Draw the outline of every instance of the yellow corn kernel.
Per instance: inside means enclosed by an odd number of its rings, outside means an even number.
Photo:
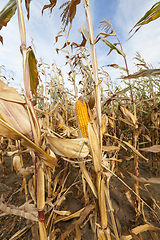
[[[88,123],[90,120],[88,112],[87,106],[85,102],[82,97],[79,97],[78,101],[76,103],[76,115],[78,123],[82,136],[82,137],[87,138],[88,136]]]

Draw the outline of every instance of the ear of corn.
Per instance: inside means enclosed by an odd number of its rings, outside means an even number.
[[[76,113],[77,121],[79,126],[80,132],[81,130],[82,137],[87,138],[88,136],[88,123],[90,120],[87,107],[86,102],[82,99],[84,98],[80,97],[79,98],[76,103]]]

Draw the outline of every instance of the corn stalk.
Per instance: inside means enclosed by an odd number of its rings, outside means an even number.
[[[41,136],[39,124],[33,105],[31,100],[30,83],[30,75],[29,68],[28,55],[28,51],[26,47],[26,35],[25,26],[22,8],[21,4],[21,0],[17,0],[18,16],[19,29],[20,33],[21,43],[21,47],[23,59],[23,73],[24,83],[26,94],[26,100],[28,113],[30,120],[32,128],[33,138],[34,136],[34,141],[39,147],[41,143]],[[41,192],[45,191],[44,190],[44,177],[43,168],[39,165],[37,179],[35,179],[35,183],[38,185],[34,188],[37,189],[37,206],[38,210],[39,218],[40,239],[44,239],[43,240],[47,239],[46,226],[45,227],[44,207],[45,203],[44,199],[44,195],[41,196]],[[37,171],[36,167],[35,169],[35,173]],[[35,163],[35,167],[37,166]]]
[[[94,167],[96,174],[96,184],[98,195],[98,201],[100,217],[100,228],[98,228],[98,238],[108,239],[110,238],[110,234],[107,230],[106,232],[108,222],[107,217],[106,205],[104,187],[104,181],[102,175],[101,169],[102,153],[102,137],[101,116],[101,101],[100,88],[100,84],[98,78],[98,68],[96,52],[95,45],[93,30],[92,22],[90,13],[89,4],[89,0],[83,0],[88,28],[89,34],[90,52],[93,71],[93,76],[95,88],[95,98],[97,117],[97,127],[93,126],[89,123],[88,124],[88,130],[89,142],[93,160]]]
[[[93,74],[95,86],[95,98],[97,114],[97,123],[99,138],[100,147],[102,147],[102,138],[101,121],[101,103],[100,88],[100,84],[98,78],[98,66],[96,52],[94,40],[93,28],[92,23],[89,6],[89,0],[83,0],[83,2],[85,10],[87,23],[88,27],[89,34],[90,40],[89,38],[90,44],[90,51],[92,66],[93,70]]]

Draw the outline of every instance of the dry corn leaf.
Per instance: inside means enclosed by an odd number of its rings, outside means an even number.
[[[53,213],[54,212],[59,215],[66,216],[70,215],[72,213],[69,211],[61,211],[53,209]]]
[[[91,189],[95,197],[97,198],[97,192],[96,188],[93,183],[91,178],[84,164],[83,163],[79,163],[80,168],[84,177]]]
[[[151,138],[147,135],[142,134],[142,136],[146,138],[149,142],[151,142]]]
[[[70,30],[72,27],[72,22],[76,14],[76,9],[77,5],[82,1],[80,0],[72,0],[70,3],[68,17],[69,17],[70,25],[70,26],[68,34],[69,34]]]
[[[112,120],[108,117],[108,120],[109,124],[112,128],[113,130],[114,128],[114,124]]]
[[[124,119],[119,116],[119,120],[131,126],[134,126],[134,124],[130,122],[126,119]]]
[[[80,218],[79,219],[75,221],[71,224],[70,225],[66,231],[62,234],[61,235],[58,239],[59,240],[64,240],[70,233],[71,232],[73,231],[77,224],[77,226],[80,226],[81,225],[87,216],[95,207],[93,205],[90,205],[86,206],[80,214]]]
[[[74,127],[69,127],[63,124],[59,124],[58,127],[62,129],[63,129],[63,138],[65,134],[66,135],[69,137],[71,136],[69,135],[75,136],[73,137],[78,137],[79,136],[78,132],[79,131],[73,128]]]
[[[32,213],[35,215],[39,214],[38,213],[38,211],[36,207],[35,208],[35,204],[30,204],[30,201],[25,202],[24,204],[19,207],[21,209],[25,211],[25,212]]]
[[[65,125],[65,122],[62,116],[58,113],[56,115],[57,119],[58,117],[59,122],[61,125]]]
[[[155,233],[151,230],[149,230],[149,232],[151,236],[153,239],[154,240],[159,240],[156,234],[157,233]]]
[[[22,138],[22,145],[26,146],[26,147],[35,152],[37,152],[35,153],[39,156],[40,160],[43,160],[46,165],[53,169],[54,169],[57,162],[57,159],[52,157],[51,157],[46,153],[38,146],[28,139],[26,138]]]
[[[31,126],[27,112],[23,105],[18,103],[8,101],[1,99],[0,100],[0,118],[6,122],[11,126],[21,133],[25,135],[29,138],[32,139],[32,131]]]
[[[102,120],[102,133],[103,135],[106,131],[108,124],[108,118],[105,113],[104,115],[103,113]]]
[[[57,0],[49,0],[50,2],[50,4],[46,5],[44,5],[42,10],[42,14],[43,16],[43,11],[48,8],[50,8],[50,13],[52,13],[52,11],[55,6],[57,2]]]
[[[132,230],[133,233],[137,235],[139,233],[150,230],[155,231],[160,231],[160,228],[156,227],[151,224],[143,224],[145,225],[141,225],[137,227],[136,227],[133,229]]]
[[[34,224],[33,223],[26,225],[26,226],[18,231],[13,235],[12,236],[9,240],[13,240],[20,239],[21,235],[22,236],[29,231],[30,228],[33,227]]]
[[[129,235],[125,236],[123,234],[120,238],[120,240],[129,240],[133,239],[132,236],[133,235]]]
[[[2,198],[1,196],[0,203],[0,210],[8,214],[12,214],[18,216],[28,219],[32,221],[34,221],[38,222],[38,219],[34,214],[26,212],[19,207],[16,207],[13,205],[8,204],[4,203]]]
[[[140,157],[147,161],[148,163],[148,159],[143,156],[140,152],[129,143],[125,141],[123,141],[115,136],[109,135],[111,134],[106,133],[105,135],[115,139],[118,141],[122,142],[127,145],[130,149]]]
[[[52,168],[54,168],[56,164],[57,160],[54,158],[52,158],[43,151],[40,147],[35,144],[29,139],[25,136],[12,127],[7,123],[1,119],[0,120],[0,135],[5,137],[10,138],[17,140],[22,140],[22,144],[28,148],[36,152],[38,156],[39,156],[41,160],[43,160],[46,165]]]
[[[138,156],[142,158],[148,162],[148,159],[143,156],[140,152],[129,143],[125,141],[122,142],[128,146],[128,147],[132,149],[132,151],[138,155]]]
[[[149,178],[148,180],[142,177],[137,177],[131,173],[129,172],[128,172],[134,180],[145,183],[151,183],[160,184],[160,178]]]
[[[127,109],[124,107],[120,106],[120,110],[126,119],[133,124],[134,124],[135,127],[137,123],[137,118]]]
[[[153,231],[160,231],[160,228],[154,226],[150,224],[143,224],[145,225],[141,225],[137,227],[136,227],[130,231],[132,232],[132,233],[136,235],[142,232],[150,230]],[[121,235],[120,240],[131,240],[132,238],[132,236],[130,235],[126,235],[128,236],[122,236]]]
[[[28,186],[29,192],[33,201],[34,201],[34,204],[36,204],[35,190],[32,183],[33,183],[32,177],[28,182]]]
[[[160,145],[153,145],[153,146],[146,148],[140,148],[139,150],[147,152],[159,153],[160,151]]]
[[[23,104],[27,103],[25,101],[20,95],[14,88],[10,87],[1,80],[0,81],[0,99],[7,100],[7,101],[19,103]]]
[[[121,158],[126,160],[129,161],[133,158],[134,158],[134,155],[130,156],[130,157],[119,154],[119,158],[120,156]]]
[[[96,172],[100,172],[101,168],[101,163],[102,159],[100,146],[99,143],[97,136],[97,135],[94,131],[92,126],[89,121],[88,125],[88,129],[89,143],[90,149],[92,154],[94,167]]]
[[[109,105],[109,104],[115,96],[116,96],[122,93],[126,93],[130,88],[129,87],[122,89],[122,90],[117,92],[113,95],[111,95],[113,96],[106,100],[107,101],[103,104],[103,108],[106,104]],[[106,66],[107,66],[107,65],[106,64]],[[117,66],[118,66],[118,65],[117,64]]]
[[[85,143],[89,140],[84,138],[76,139],[61,139],[54,137],[48,136],[46,137],[45,137],[52,151],[54,152],[58,155],[65,157],[72,158],[83,158],[87,156],[89,152],[89,150]]]
[[[129,79],[136,78],[140,77],[151,76],[151,75],[154,76],[160,75],[160,69],[150,69],[144,70],[145,69],[141,70],[140,71],[130,75],[124,76],[123,79]]]
[[[129,202],[134,209],[135,207],[135,203],[133,199],[132,198],[130,191],[128,190],[129,191],[125,192],[125,194]]]
[[[116,146],[102,146],[102,150],[105,151],[109,152],[110,151],[119,151],[120,149],[120,147]]]
[[[29,175],[29,174],[33,174],[35,169],[35,166],[29,166],[31,167],[22,168],[19,170],[18,175],[20,174],[24,176],[25,177]]]

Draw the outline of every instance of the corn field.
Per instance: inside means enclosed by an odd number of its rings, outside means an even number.
[[[4,76],[0,76],[0,180],[0,239],[9,239],[56,240],[71,239],[128,240],[133,239],[137,240],[160,239],[160,219],[159,160],[160,146],[159,141],[160,107],[159,103],[160,93],[160,69],[155,69],[142,58],[139,53],[136,53],[137,73],[130,74],[127,63],[127,59],[120,41],[109,20],[103,19],[100,24],[100,33],[95,38],[93,30],[89,4],[89,0],[72,0],[65,2],[60,7],[63,28],[56,37],[56,42],[61,35],[64,39],[64,46],[56,51],[64,51],[70,70],[68,74],[68,79],[73,87],[73,92],[65,86],[65,79],[62,71],[57,66],[55,62],[50,66],[44,63],[42,59],[38,61],[31,46],[27,47],[24,17],[20,0],[10,0],[0,13],[0,29],[10,21],[13,15],[17,14],[19,27],[21,51],[22,56],[24,88],[18,92],[10,85],[10,81]],[[114,50],[124,61],[123,75],[120,76],[122,84],[115,86],[106,70],[98,65],[96,54],[96,45],[100,41],[110,49],[109,54]],[[83,40],[81,44],[69,41],[69,34],[72,29],[72,24],[79,4],[83,3],[88,30],[83,24],[80,29]],[[145,24],[158,18],[160,14],[160,5],[158,1],[131,30],[135,30],[134,34]],[[56,0],[50,0],[50,4],[43,7],[42,12],[48,9],[52,12],[56,6]],[[10,179],[17,179],[16,187],[10,182],[11,186],[6,182]],[[25,0],[29,20],[30,1]],[[116,64],[110,64],[111,68],[121,68]],[[80,81],[77,85],[76,74],[80,75]],[[118,42],[114,44],[109,41],[108,37]],[[4,38],[0,36],[1,44]]]

